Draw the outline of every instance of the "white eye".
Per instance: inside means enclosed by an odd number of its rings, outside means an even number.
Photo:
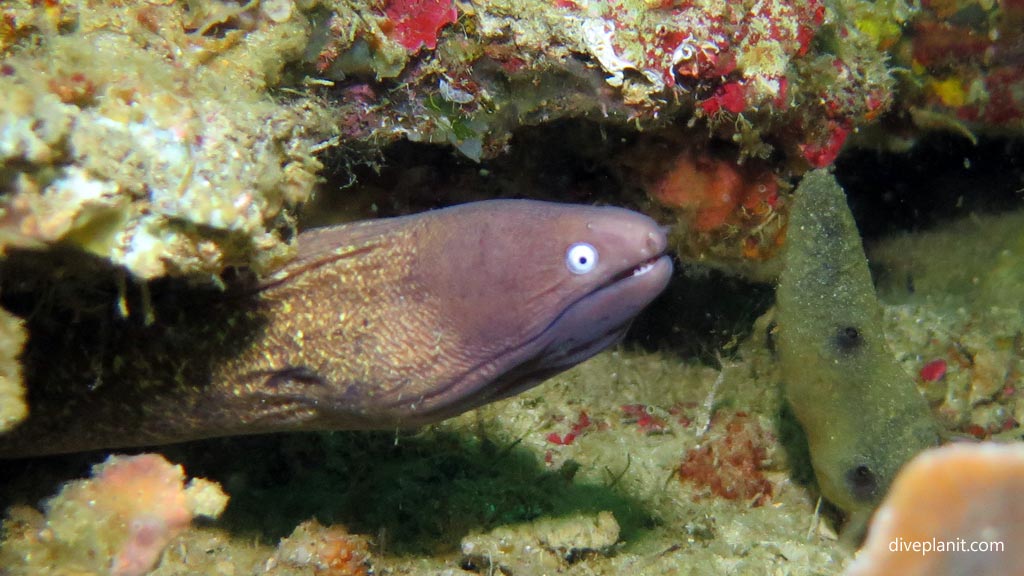
[[[598,260],[598,252],[592,245],[585,243],[576,243],[569,247],[566,256],[566,264],[569,270],[575,274],[584,274],[589,272],[596,267]]]

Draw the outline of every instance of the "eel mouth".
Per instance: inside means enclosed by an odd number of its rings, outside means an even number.
[[[661,258],[667,258],[666,254],[662,253],[650,258],[630,268],[624,270],[614,275],[604,284],[597,289],[601,289],[617,283],[628,278],[639,276],[649,273],[655,266]]]

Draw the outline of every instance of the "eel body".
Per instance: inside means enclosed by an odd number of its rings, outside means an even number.
[[[620,339],[635,315],[665,288],[672,271],[664,231],[649,217],[620,208],[579,206],[520,200],[499,200],[473,203],[411,216],[370,221],[308,231],[298,235],[298,257],[250,290],[213,297],[201,305],[154,298],[156,322],[148,326],[130,319],[75,320],[65,324],[29,318],[30,341],[23,357],[29,388],[30,417],[17,428],[0,437],[0,455],[11,457],[124,446],[161,444],[208,437],[297,430],[397,429],[434,422],[519,392],[591,356]]]
[[[787,398],[807,437],[813,467],[822,495],[848,513],[850,527],[863,525],[900,467],[915,454],[939,442],[938,426],[912,378],[900,367],[884,342],[881,305],[877,301],[861,241],[842,189],[830,174],[823,170],[808,173],[799,185],[788,226],[783,267],[777,290],[776,341]]]

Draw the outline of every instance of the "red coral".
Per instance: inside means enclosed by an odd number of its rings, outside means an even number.
[[[727,111],[734,114],[738,114],[744,111],[746,107],[745,94],[745,88],[740,82],[730,82],[717,89],[714,95],[710,98],[701,102],[701,106],[706,114],[711,115],[723,110]]]
[[[758,507],[769,502],[773,494],[773,486],[762,474],[762,464],[767,458],[767,445],[772,438],[757,422],[742,413],[737,413],[724,426],[724,431],[719,430],[717,435],[710,441],[689,451],[680,468],[680,478],[682,482],[688,482],[709,490],[714,495],[731,500],[745,500]],[[723,427],[716,422],[716,429]]]
[[[387,34],[413,54],[423,47],[430,49],[436,48],[438,35],[441,28],[457,20],[457,11],[451,0],[389,0],[385,8],[385,13],[394,25]]]
[[[801,143],[799,147],[805,159],[814,167],[820,168],[830,165],[836,158],[840,152],[850,132],[850,128],[847,121],[842,123],[830,120],[828,124],[828,131],[823,141]]]

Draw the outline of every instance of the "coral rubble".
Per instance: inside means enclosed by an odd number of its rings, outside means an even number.
[[[762,468],[767,458],[767,446],[774,440],[755,420],[744,414],[735,414],[727,421],[715,426],[712,438],[689,450],[679,470],[680,481],[691,483],[721,498],[746,502],[754,507],[770,503],[774,485],[763,475]]]
[[[872,263],[879,269],[878,289],[892,305],[886,325],[892,340],[905,342],[896,352],[906,370],[916,372],[922,389],[945,428],[981,439],[1013,432],[1024,420],[1024,404],[1020,391],[1020,379],[1024,371],[1024,313],[1017,304],[1023,299],[1024,237],[1019,233],[1024,225],[1024,212],[1019,210],[998,215],[975,215],[948,223],[939,229],[894,237],[873,247],[870,253]],[[937,376],[936,366],[942,366],[941,376]]]

